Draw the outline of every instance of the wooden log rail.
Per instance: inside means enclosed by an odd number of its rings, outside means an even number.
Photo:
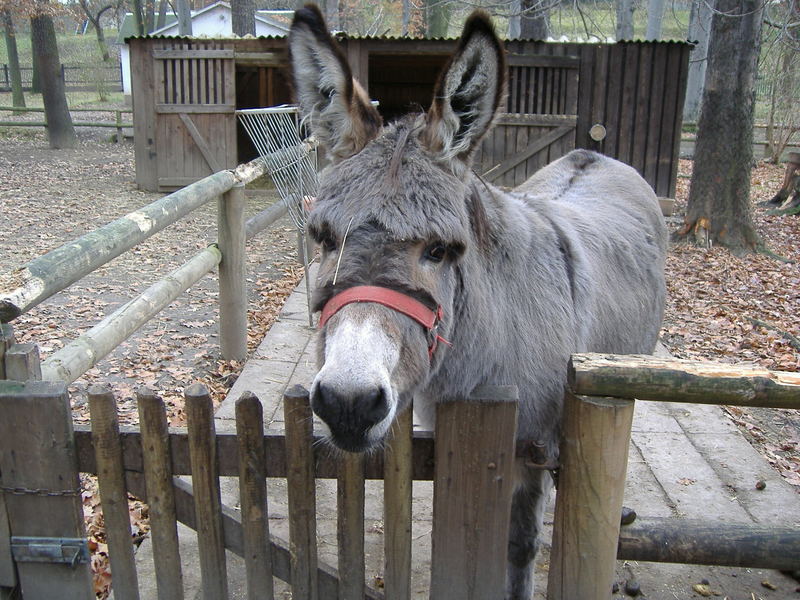
[[[800,373],[770,371],[762,368],[672,359],[664,359],[652,356],[593,354],[573,354],[568,371],[569,388],[576,394],[590,396],[605,396],[630,399],[706,404],[798,409],[800,405]]]
[[[566,395],[559,484],[555,512],[548,589],[548,600],[599,600],[607,598],[616,559],[691,563],[793,570],[800,561],[800,532],[795,528],[726,523],[702,524],[675,519],[643,520],[619,530],[634,400],[800,409],[800,374],[770,371],[758,368],[641,356],[624,356],[600,354],[573,354],[568,370],[569,389]]]

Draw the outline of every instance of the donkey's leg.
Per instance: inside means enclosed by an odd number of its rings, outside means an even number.
[[[549,471],[525,469],[518,487],[513,496],[510,521],[506,591],[506,600],[531,600],[534,586],[533,575],[533,562],[540,545],[539,536],[543,523],[543,515],[552,486],[552,478]]]

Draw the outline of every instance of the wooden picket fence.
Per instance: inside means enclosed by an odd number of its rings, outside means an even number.
[[[144,388],[137,392],[140,428],[120,431],[114,395],[107,385],[94,385],[88,390],[92,427],[73,427],[68,393],[64,382],[2,380],[0,384],[0,466],[5,505],[0,507],[0,523],[10,524],[5,539],[0,528],[0,587],[20,586],[24,599],[61,597],[88,598],[92,595],[78,473],[92,473],[98,478],[116,600],[140,598],[127,505],[128,492],[148,503],[158,598],[183,598],[182,571],[177,533],[178,521],[196,530],[204,599],[228,599],[225,550],[245,558],[248,598],[273,598],[273,576],[290,583],[294,600],[335,598],[350,599],[409,598],[411,594],[411,496],[413,480],[434,480],[432,598],[477,599],[494,597],[503,588],[516,448],[516,389],[493,386],[476,390],[470,399],[440,404],[435,446],[430,435],[413,436],[410,410],[399,416],[386,451],[369,455],[343,453],[335,457],[314,438],[308,392],[298,385],[284,393],[285,435],[264,434],[261,401],[247,392],[236,402],[236,433],[215,433],[212,399],[203,385],[195,384],[185,390],[186,429],[168,430],[164,401]],[[364,562],[364,480],[384,479],[385,570],[382,590],[366,586]],[[315,479],[337,478],[338,500],[338,569],[317,559]],[[290,537],[287,542],[269,534],[266,477],[287,479]],[[234,511],[221,504],[219,477],[239,477],[241,511]],[[20,350],[9,346],[10,361]],[[191,484],[178,476],[191,475]]]
[[[139,599],[127,504],[127,492],[149,502],[159,598],[182,598],[183,588],[176,525],[179,521],[196,530],[204,599],[228,598],[225,549],[245,558],[248,598],[272,598],[273,576],[291,583],[293,599],[403,599],[411,597],[411,489],[413,480],[434,480],[434,493],[430,598],[437,600],[500,598],[504,584],[508,520],[516,461],[536,462],[530,445],[514,441],[516,425],[516,389],[487,387],[475,391],[472,398],[439,404],[435,436],[412,434],[410,413],[401,414],[385,451],[367,455],[326,453],[314,437],[307,391],[297,385],[284,395],[285,435],[264,434],[261,402],[246,392],[236,403],[236,433],[215,433],[210,394],[197,383],[186,390],[187,429],[168,430],[164,403],[150,391],[138,390],[140,429],[119,431],[113,392],[102,384],[89,389],[92,428],[73,427],[66,384],[54,382],[0,380],[0,486],[0,587],[19,584],[26,600],[55,597],[88,598],[91,593],[78,473],[94,473],[99,479],[116,599]],[[793,569],[800,561],[800,531],[795,527],[736,524],[708,524],[666,519],[619,530],[634,396],[647,400],[787,408],[800,408],[800,375],[645,357],[575,355],[570,366],[570,390],[567,394],[547,598],[552,600],[605,599],[617,559]],[[385,572],[383,590],[366,586],[364,568],[364,480],[384,479]],[[317,559],[315,481],[318,477],[338,480],[338,569]],[[286,478],[288,486],[290,540],[281,540],[269,533],[266,477]],[[239,477],[241,512],[220,504],[220,476]],[[5,351],[6,375],[16,370],[17,355],[36,357],[12,346]],[[191,484],[178,477],[191,474]]]

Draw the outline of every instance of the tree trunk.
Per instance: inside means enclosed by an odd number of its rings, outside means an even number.
[[[32,62],[31,85],[31,93],[38,94],[42,93],[40,74],[40,70],[38,58],[35,52],[32,52]],[[30,32],[31,38],[31,48],[33,48],[35,44],[33,31]]]
[[[711,26],[712,8],[707,0],[695,0],[691,7],[688,35],[689,41],[697,42],[690,55],[689,71],[687,78],[687,87],[683,112],[683,122],[697,122],[699,117],[707,64],[707,56],[710,30]]]
[[[107,43],[105,37],[103,29],[100,23],[99,14],[97,20],[91,20],[96,32],[97,41],[100,51],[103,62],[108,62],[110,60],[110,56]]]
[[[427,26],[427,36],[430,38],[447,38],[451,11],[451,7],[447,0],[426,0]]]
[[[339,4],[339,0],[325,0],[324,4],[326,21],[330,30],[340,30]]]
[[[509,15],[508,22],[507,39],[511,40],[516,39],[520,39],[521,35],[521,0],[512,0],[509,5]]]
[[[188,0],[177,0],[177,9],[179,32],[179,36],[192,36],[192,25],[191,12],[189,7]]]
[[[616,0],[615,4],[616,20],[615,36],[617,41],[624,40],[634,40],[634,26],[633,19],[635,7],[633,0]]]
[[[45,13],[31,18],[31,31],[33,43],[33,53],[37,58],[37,65],[39,69],[50,147],[55,149],[72,148],[77,145],[77,139],[67,104],[64,82],[62,77],[58,50],[53,22],[50,16]]]
[[[648,0],[648,13],[647,26],[645,38],[648,40],[660,40],[661,38],[662,25],[664,9],[664,0]]]
[[[255,17],[255,4],[254,0],[231,0],[232,22],[232,29],[234,34],[242,36],[250,34],[254,36],[256,32]]]
[[[410,32],[411,10],[411,0],[402,0],[402,24],[401,35],[405,37],[405,36],[409,36]]]
[[[756,75],[759,52],[762,11],[760,0],[718,0],[712,20],[706,80],[695,148],[695,157],[685,225],[678,235],[686,236],[693,232],[707,236],[709,242],[719,243],[737,252],[757,249],[762,243],[752,223],[749,193],[753,155],[752,150]]]
[[[8,10],[4,10],[0,13],[4,26],[4,33],[8,59],[9,76],[12,92],[12,106],[22,108],[26,107],[22,85],[21,74],[16,39],[16,35],[11,15]]]
[[[132,10],[136,27],[136,36],[142,36],[146,33],[150,33],[145,29],[144,16],[141,0],[132,0]]]
[[[550,24],[549,9],[545,8],[541,0],[521,0],[522,15],[521,19],[520,34],[521,39],[540,40],[544,40],[550,36],[551,30]]]

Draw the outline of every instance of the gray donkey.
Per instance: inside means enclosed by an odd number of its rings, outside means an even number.
[[[432,423],[436,399],[467,396],[479,384],[514,384],[520,393],[518,437],[542,443],[551,457],[557,456],[567,361],[574,352],[650,353],[655,347],[665,300],[664,265],[667,233],[654,192],[633,168],[601,155],[578,149],[544,168],[512,193],[494,188],[470,170],[471,157],[496,116],[503,99],[506,69],[503,48],[487,16],[479,11],[467,20],[459,45],[437,82],[429,112],[412,114],[386,126],[351,73],[346,60],[316,7],[309,5],[296,13],[288,44],[300,111],[333,161],[320,175],[320,192],[308,221],[309,230],[322,248],[314,308],[321,312],[318,350],[320,369],[311,389],[312,409],[328,425],[331,443],[353,453],[382,445],[396,415],[412,402],[419,419]],[[532,569],[545,503],[552,484],[549,472],[521,468],[513,499],[506,597],[529,600],[533,592]]]

